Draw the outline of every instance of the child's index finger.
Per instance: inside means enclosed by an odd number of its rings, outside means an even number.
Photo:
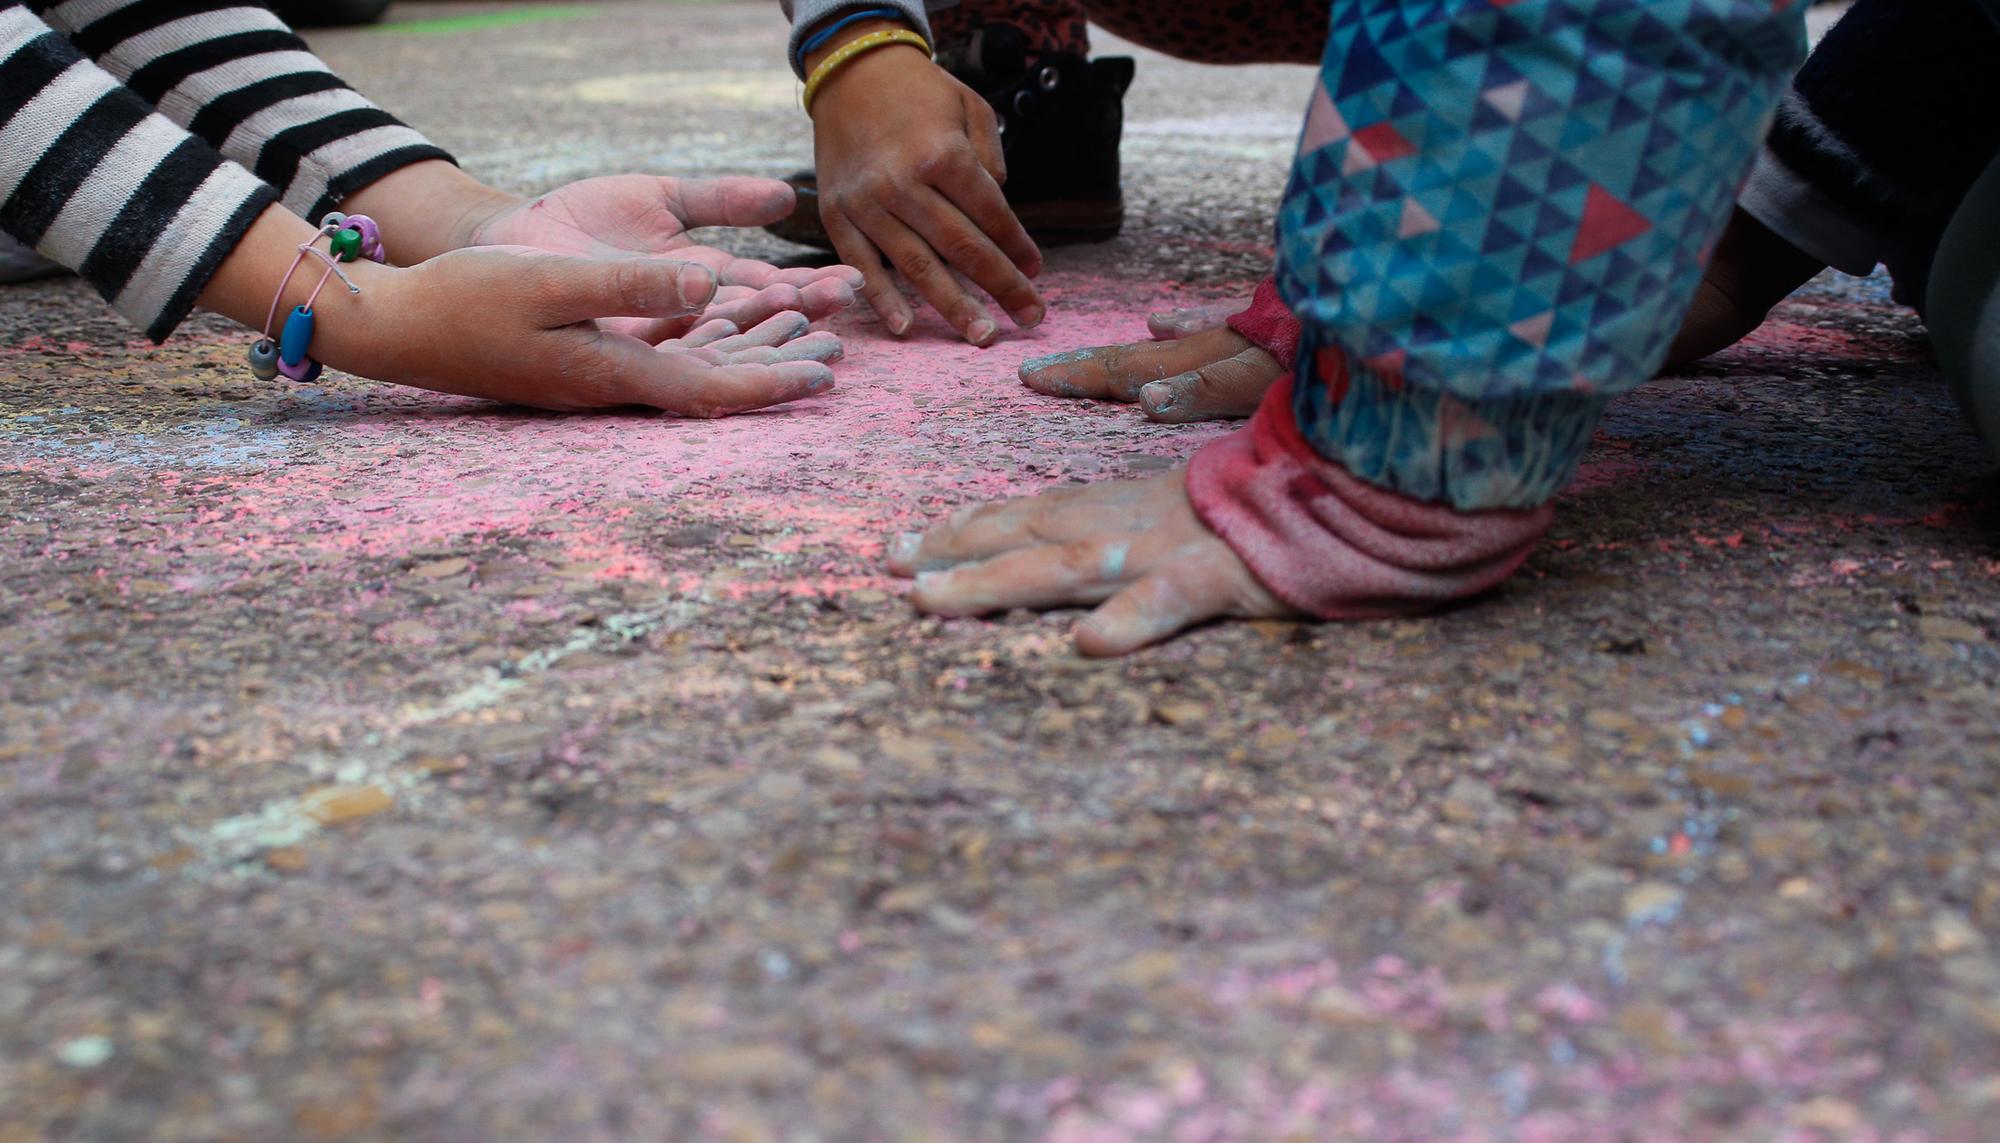
[[[1135,401],[1143,385],[1197,368],[1206,361],[1185,342],[1156,343],[1146,342],[1091,348],[1043,356],[1023,362],[1018,375],[1026,386],[1052,396]]]

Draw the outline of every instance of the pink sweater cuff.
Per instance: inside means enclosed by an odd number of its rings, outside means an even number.
[[[1486,591],[1515,571],[1553,520],[1552,506],[1469,512],[1414,500],[1369,485],[1317,454],[1297,431],[1289,377],[1271,388],[1249,426],[1200,449],[1190,465],[1186,487],[1196,511],[1273,593],[1295,608],[1324,619],[1374,618],[1423,612]]]
[[[1267,277],[1258,286],[1248,309],[1228,319],[1228,326],[1275,357],[1289,373],[1293,368],[1302,327],[1298,319],[1279,297],[1274,278]]]

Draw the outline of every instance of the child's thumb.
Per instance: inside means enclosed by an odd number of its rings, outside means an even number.
[[[719,283],[714,272],[701,264],[634,257],[609,259],[547,259],[540,268],[544,318],[559,325],[610,317],[669,317],[700,312],[714,296]]]

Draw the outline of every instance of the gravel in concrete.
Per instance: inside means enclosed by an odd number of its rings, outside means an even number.
[[[312,389],[259,385],[239,367],[242,334],[206,320],[154,351],[73,281],[6,289],[0,307],[0,1139],[1520,1139],[1989,1137],[2000,1092],[2000,522],[1994,470],[1946,397],[1917,324],[1874,280],[1814,283],[1746,345],[1618,404],[1543,549],[1503,591],[1434,619],[1324,627],[1269,623],[1215,627],[1119,663],[1075,658],[1065,614],[945,623],[915,618],[880,568],[880,540],[975,500],[1165,468],[1213,435],[1032,394],[1012,379],[1024,356],[1140,335],[1149,308],[1245,292],[1269,257],[1267,223],[1307,81],[1303,69],[1206,71],[1143,55],[1126,150],[1133,223],[1120,241],[1051,254],[1049,324],[980,353],[929,327],[899,346],[857,316],[834,395],[721,423],[527,413],[330,377]],[[521,190],[615,169],[782,174],[810,149],[770,6],[602,3],[478,31],[328,31],[314,42],[363,88],[451,145],[475,172]],[[404,5],[403,22],[511,10],[498,4]]]

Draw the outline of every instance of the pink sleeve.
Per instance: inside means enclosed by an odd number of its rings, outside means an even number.
[[[1248,308],[1228,319],[1228,326],[1276,358],[1290,374],[1293,369],[1302,327],[1297,317],[1279,296],[1274,278],[1267,277],[1258,286]]]
[[[1290,378],[1272,387],[1249,426],[1202,448],[1190,465],[1186,485],[1197,514],[1238,554],[1265,585],[1291,606],[1324,619],[1356,619],[1414,614],[1478,594],[1498,584],[1518,568],[1553,519],[1552,507],[1466,511],[1411,499],[1371,486],[1316,453],[1297,431]]]

